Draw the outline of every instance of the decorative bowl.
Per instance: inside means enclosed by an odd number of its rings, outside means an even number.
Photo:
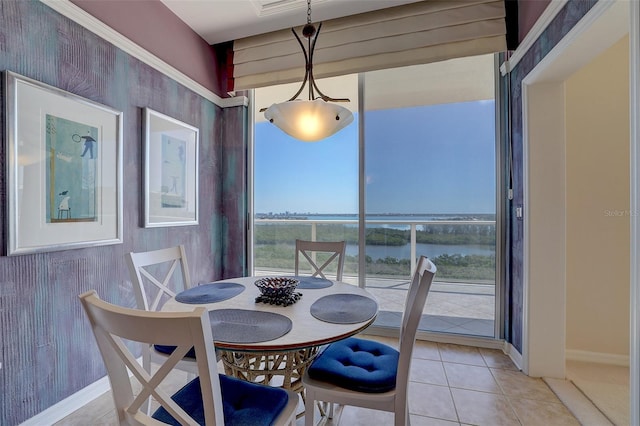
[[[263,296],[274,298],[286,298],[292,295],[299,283],[299,280],[288,277],[265,277],[256,281],[255,284],[260,290]]]

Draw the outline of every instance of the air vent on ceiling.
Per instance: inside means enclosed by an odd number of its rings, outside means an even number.
[[[306,9],[307,5],[306,0],[250,0],[256,10],[257,16],[261,17],[291,11],[293,10]],[[314,0],[313,4],[323,3],[328,0]]]

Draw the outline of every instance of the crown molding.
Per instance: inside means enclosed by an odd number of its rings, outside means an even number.
[[[501,67],[501,72],[503,76],[511,71],[524,56],[564,6],[569,0],[551,0],[548,5],[519,45],[508,60],[503,64],[505,68]]]
[[[248,98],[244,96],[229,98],[222,98],[171,65],[151,53],[68,0],[39,0],[59,13],[78,24],[137,59],[148,65],[210,101],[223,108],[241,106],[248,106]]]

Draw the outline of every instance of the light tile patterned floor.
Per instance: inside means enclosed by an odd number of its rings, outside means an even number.
[[[509,358],[498,350],[421,341],[417,341],[414,352],[411,374],[409,406],[412,426],[455,425],[488,425],[492,426],[507,425],[580,425],[576,419],[541,379],[531,378],[518,371]],[[112,406],[111,395],[107,393],[55,425],[113,425],[117,424]],[[346,407],[339,417],[339,423],[328,421],[328,425],[366,426],[393,425],[393,414],[350,407]],[[392,338],[364,336],[395,346],[396,340]],[[303,419],[299,419],[298,424],[303,425]]]

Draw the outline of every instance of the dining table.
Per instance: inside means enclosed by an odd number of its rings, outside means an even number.
[[[304,397],[301,379],[306,369],[324,345],[352,336],[364,330],[374,322],[378,312],[378,304],[374,296],[363,288],[335,280],[305,276],[288,276],[268,277],[251,276],[221,280],[199,285],[177,294],[164,304],[162,311],[188,311],[203,305],[208,311],[212,328],[214,344],[224,366],[225,374],[248,381],[286,388],[300,393]],[[293,300],[269,303],[261,301],[261,292],[255,283],[266,278],[284,278],[298,281]]]

